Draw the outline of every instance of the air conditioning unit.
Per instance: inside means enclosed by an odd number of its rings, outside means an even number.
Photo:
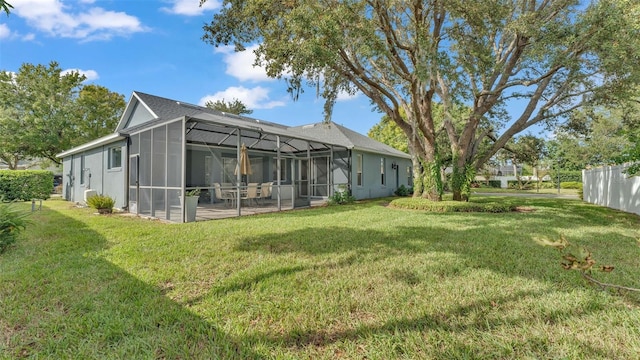
[[[85,205],[87,203],[87,199],[93,196],[97,195],[97,191],[92,189],[86,189],[84,192],[84,201]]]

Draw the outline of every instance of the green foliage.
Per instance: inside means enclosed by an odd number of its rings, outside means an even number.
[[[201,190],[200,188],[196,188],[191,190],[186,191],[186,196],[191,196],[196,197],[194,196],[199,196],[201,192]]]
[[[458,0],[440,2],[374,1],[319,2],[310,0],[267,3],[261,0],[224,0],[220,10],[204,28],[203,40],[215,46],[232,45],[240,52],[248,45],[260,44],[255,51],[256,63],[265,66],[268,75],[275,78],[285,77],[290,93],[296,99],[308,84],[325,98],[325,116],[328,120],[339,93],[364,93],[376,107],[400,127],[411,143],[410,151],[425,164],[438,157],[443,163],[455,157],[461,158],[460,169],[470,166],[478,170],[514,136],[536,125],[544,124],[553,127],[575,108],[590,103],[628,96],[632,86],[640,81],[640,70],[637,65],[640,49],[638,5],[631,1],[593,1],[578,7],[575,1],[546,1],[532,6],[524,0],[512,1],[466,2]],[[417,192],[436,198],[435,182],[415,179]],[[505,111],[514,101],[524,110],[513,118]],[[443,105],[440,119],[436,103]]]
[[[14,170],[10,171],[0,171],[0,194],[5,200],[10,201],[18,200],[27,201],[34,199],[48,199],[53,191],[53,182],[54,176],[52,172],[40,170]]]
[[[14,7],[5,0],[0,0],[0,10],[4,11],[8,17],[9,13],[10,15],[10,9],[14,9],[12,8]]]
[[[561,189],[582,189],[582,182],[561,182],[560,185]]]
[[[556,172],[558,171],[552,171],[549,175],[551,179],[557,186],[558,178],[559,177],[560,182],[582,182],[582,171],[563,171]]]
[[[342,205],[354,203],[356,199],[352,196],[350,191],[346,189],[340,189],[342,190],[335,191],[332,196],[331,195],[328,199],[328,205]]]
[[[0,255],[12,244],[16,241],[16,236],[21,230],[25,229],[28,222],[26,218],[29,214],[29,213],[16,209],[12,203],[5,203],[3,198],[0,195]]]
[[[388,116],[383,116],[381,120],[371,128],[367,134],[367,136],[382,143],[386,144],[400,151],[407,153],[409,153],[408,142],[407,136],[401,128]]]
[[[126,103],[123,95],[109,90],[102,86],[90,84],[82,86],[75,101],[75,111],[74,126],[76,134],[70,145],[74,146],[88,142],[109,134],[115,130],[126,105]]]
[[[88,206],[98,210],[102,213],[111,213],[113,208],[115,204],[115,200],[107,195],[95,195],[87,198],[87,204]]]
[[[414,197],[410,198],[401,198],[391,201],[390,206],[403,209],[418,210],[441,213],[460,212],[477,212],[500,213],[514,211],[516,207],[512,204],[496,202],[481,202],[483,203],[475,202],[445,201],[433,201],[423,198]]]
[[[499,180],[479,181],[475,180],[471,182],[471,187],[476,188],[484,187],[495,188],[501,188],[501,181]]]
[[[407,187],[403,185],[400,185],[394,192],[395,195],[400,196],[408,196],[412,194],[413,194],[413,188],[411,187]]]
[[[248,109],[246,105],[236,98],[231,101],[227,103],[224,99],[220,100],[216,100],[215,102],[209,101],[206,102],[205,106],[212,109],[227,113],[234,114],[238,115],[249,114],[253,113],[253,110]]]
[[[12,162],[16,155],[22,158],[43,158],[59,164],[61,160],[56,157],[57,154],[72,147],[112,132],[124,108],[124,101],[122,95],[109,92],[106,88],[94,85],[83,86],[84,76],[77,72],[63,73],[58,63],[52,62],[47,66],[24,63],[16,74],[0,70],[0,156],[7,157]]]

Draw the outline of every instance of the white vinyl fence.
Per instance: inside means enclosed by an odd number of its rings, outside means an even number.
[[[628,166],[624,165],[618,165],[616,166],[609,166],[587,170],[583,170],[582,174],[583,182],[583,199],[587,202],[612,208],[636,214],[640,214],[640,176],[630,177],[622,172]]]

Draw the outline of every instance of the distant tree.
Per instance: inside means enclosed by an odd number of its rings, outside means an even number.
[[[113,132],[117,125],[124,110],[126,103],[123,95],[118,93],[109,91],[107,88],[97,85],[87,85],[82,87],[76,100],[75,129],[77,133],[76,137],[72,143],[75,146],[95,139],[106,135]]]
[[[223,0],[220,10],[204,28],[204,40],[215,46],[232,44],[239,52],[249,45],[260,44],[254,55],[257,64],[265,65],[268,76],[285,78],[294,98],[308,85],[319,88],[325,100],[325,116],[330,119],[332,107],[340,92],[362,93],[405,132],[414,164],[414,195],[441,200],[442,184],[439,180],[442,159],[452,158],[452,191],[455,200],[463,200],[463,191],[473,177],[469,175],[479,169],[514,137],[535,125],[554,126],[574,109],[589,103],[627,97],[632,86],[640,82],[640,68],[636,65],[640,52],[640,3],[636,0],[605,0],[584,2],[572,0],[446,0],[421,0],[407,1],[377,0],[327,1],[301,0],[297,1]],[[472,109],[463,117],[455,120],[451,110],[461,104]],[[439,127],[434,114],[436,103],[443,104],[445,117]],[[517,100],[519,112],[511,117],[504,110],[511,107]],[[440,132],[446,133],[448,146],[439,146]]]
[[[26,147],[21,141],[17,141],[15,133],[21,129],[21,124],[15,113],[12,112],[6,109],[0,108],[0,162],[6,164],[10,170],[14,170],[18,168],[19,162],[26,159],[25,153]]]
[[[0,135],[0,144],[16,143],[21,146],[2,145],[7,152],[13,152],[15,161],[17,153],[22,158],[37,158],[48,159],[57,164],[61,163],[56,154],[87,141],[112,131],[114,127],[113,122],[121,113],[124,106],[121,95],[112,93],[102,87],[91,85],[83,86],[84,76],[76,72],[63,74],[57,62],[52,62],[47,66],[24,63],[16,74],[0,70],[0,125],[3,131]]]
[[[539,174],[541,164],[543,160],[547,156],[546,147],[544,139],[536,137],[532,135],[523,135],[513,140],[508,146],[507,152],[510,156],[511,160],[514,165],[514,171],[517,165],[526,165],[532,168],[532,175],[540,177],[545,175],[543,174]],[[525,183],[522,178],[522,177],[516,170],[515,173],[520,189],[523,189],[532,179],[530,176]],[[542,169],[546,173],[546,169]]]
[[[622,104],[620,108],[622,114],[622,118],[625,128],[623,132],[626,139],[627,143],[620,155],[615,159],[617,163],[630,163],[630,166],[626,170],[626,174],[633,176],[640,176],[640,93],[638,96]]]
[[[209,108],[224,112],[238,115],[249,114],[253,113],[253,110],[248,109],[246,105],[236,98],[231,101],[227,103],[224,99],[220,100],[216,100],[215,102],[209,101],[206,102],[205,106]]]
[[[408,138],[401,128],[386,115],[368,131],[368,137],[383,143],[403,152],[408,153]]]
[[[555,138],[548,142],[549,157],[556,167],[565,170],[581,170],[589,166],[595,166],[613,164],[631,144],[627,136],[635,125],[624,120],[631,114],[625,115],[625,110],[617,105],[588,107],[574,111],[566,124],[556,129]]]

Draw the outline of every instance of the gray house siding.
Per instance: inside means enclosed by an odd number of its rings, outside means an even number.
[[[381,197],[392,196],[397,188],[402,185],[409,186],[409,180],[406,174],[407,168],[411,166],[411,161],[407,159],[366,152],[356,151],[352,151],[351,181],[352,195],[357,199],[376,198]],[[362,155],[362,182],[358,185],[359,171],[358,160]],[[382,161],[384,161],[384,185],[382,181]],[[395,170],[393,167],[394,163],[398,166]]]
[[[113,198],[116,202],[115,206],[120,209],[126,205],[125,186],[126,160],[126,142],[122,140],[113,143],[86,150],[63,158],[63,195],[66,200],[76,202],[84,202],[84,197],[85,191],[90,189],[94,190],[99,194],[107,195]],[[113,148],[119,148],[122,155],[120,167],[109,168],[109,151]]]

